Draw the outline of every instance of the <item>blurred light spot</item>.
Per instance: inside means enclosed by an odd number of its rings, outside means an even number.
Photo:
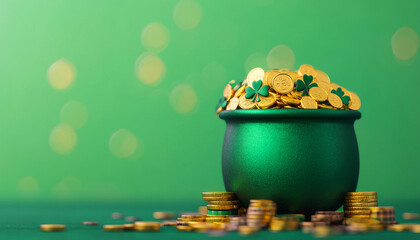
[[[149,85],[158,85],[161,81],[166,73],[166,69],[165,65],[159,57],[152,53],[148,52],[143,54],[137,58],[135,65],[135,73],[138,79],[142,82]]]
[[[278,45],[271,49],[267,56],[267,64],[269,68],[274,69],[284,69],[293,70],[295,62],[295,55],[291,49],[284,45]]]
[[[52,87],[59,90],[62,90],[68,87],[74,82],[76,75],[76,71],[72,63],[64,59],[60,59],[53,63],[48,70],[47,75],[48,80]]]
[[[187,30],[195,28],[199,23],[201,20],[202,16],[202,12],[201,8],[197,2],[193,0],[181,0],[176,6],[174,12],[174,18],[176,25],[180,28],[184,30]]]
[[[191,111],[197,106],[198,100],[197,96],[193,88],[188,85],[189,84],[182,84],[173,89],[170,95],[170,102],[175,111],[181,114],[185,114]]]
[[[73,197],[81,192],[82,188],[82,182],[77,178],[73,176],[68,176],[56,185],[53,189],[53,194],[57,197],[62,197],[69,198]]]
[[[415,31],[409,27],[406,26],[399,29],[394,35],[391,42],[393,52],[395,56],[399,59],[403,60],[407,60],[413,57],[417,52],[419,47],[419,43],[420,43],[419,37]]]
[[[71,153],[76,145],[77,141],[77,136],[75,132],[71,126],[63,123],[59,125],[53,129],[50,135],[50,140],[49,138],[51,148],[57,153],[60,154],[67,154]]]
[[[121,129],[117,131],[111,136],[109,143],[109,147],[112,153],[118,158],[127,158],[131,156],[136,150],[138,145],[138,140],[136,136],[132,133],[129,131],[125,129]]]
[[[168,46],[170,39],[170,35],[169,31],[163,24],[155,22],[150,24],[143,29],[141,36],[141,41],[145,48],[152,52],[158,53],[162,51]]]
[[[86,122],[88,118],[88,111],[86,107],[81,103],[77,101],[70,101],[64,105],[61,110],[60,115],[61,122],[65,123],[69,125],[74,129],[78,129],[82,127]]]
[[[249,56],[245,62],[245,72],[247,73],[252,69],[258,67],[265,69],[263,70],[268,70],[267,63],[267,58],[265,54],[261,52],[255,52]]]
[[[39,186],[38,181],[34,178],[30,176],[29,176],[22,178],[18,183],[17,190],[19,194],[23,197],[33,197],[37,195],[39,191]]]
[[[217,62],[211,62],[205,66],[202,72],[202,79],[204,86],[208,88],[209,89],[214,90],[219,89],[223,87],[227,84],[227,72],[223,65]]]

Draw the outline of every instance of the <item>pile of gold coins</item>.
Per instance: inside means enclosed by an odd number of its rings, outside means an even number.
[[[370,218],[371,216],[371,212],[370,207],[377,207],[378,205],[377,194],[376,192],[348,192],[346,193],[345,193],[343,206],[344,214],[345,217]]]
[[[250,71],[245,79],[241,82],[237,82],[233,80],[224,88],[223,97],[220,101],[217,110],[217,114],[224,110],[249,109],[282,109],[293,108],[316,109],[320,108],[327,109],[359,110],[361,106],[361,102],[358,96],[354,93],[335,83],[331,82],[329,76],[322,71],[316,69],[310,65],[304,64],[299,67],[298,71],[294,72],[286,70],[273,70],[265,71],[261,68],[255,68]]]
[[[276,214],[276,203],[270,200],[264,200],[260,199],[258,200],[251,200],[249,206],[247,210],[246,220],[249,226],[253,226],[261,228],[266,227],[269,225],[272,219]]]
[[[304,214],[276,214],[277,207],[274,201],[263,199],[250,200],[248,209],[244,210],[240,203],[232,192],[203,192],[202,197],[208,203],[206,207],[200,207],[198,212],[187,212],[177,215],[173,212],[155,212],[152,217],[163,221],[134,221],[136,217],[124,218],[132,223],[103,225],[103,230],[109,232],[135,231],[146,232],[158,232],[162,228],[175,227],[180,232],[192,232],[205,233],[211,236],[220,236],[229,231],[236,231],[241,235],[250,235],[266,230],[271,232],[300,231],[311,234],[319,238],[327,237],[331,235],[342,234],[352,234],[383,231],[385,230],[397,232],[411,232],[420,233],[420,224],[409,223],[399,224],[395,219],[395,211],[393,207],[378,207],[377,192],[347,192],[344,196],[344,211],[318,211],[310,217],[310,221],[305,221]],[[41,230],[46,232],[66,230],[66,226],[59,224],[41,224]],[[418,220],[420,217],[419,213],[404,213],[404,220]],[[98,225],[97,221],[84,221],[82,225],[91,226]],[[119,220],[123,218],[122,214],[113,214],[111,218]]]
[[[234,192],[203,192],[202,194],[203,200],[208,202],[207,207],[207,211],[206,222],[229,222],[229,216],[238,215],[238,209],[240,208],[239,203],[235,196]]]
[[[269,230],[273,232],[286,231],[293,231],[298,229],[301,223],[304,219],[304,215],[298,214],[288,214],[286,215],[282,215],[275,217],[272,218],[270,223],[269,226]]]

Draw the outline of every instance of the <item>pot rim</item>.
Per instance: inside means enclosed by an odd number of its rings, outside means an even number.
[[[359,111],[349,110],[327,109],[239,109],[237,110],[225,110],[219,113],[219,117],[224,120],[237,119],[350,119],[355,120],[361,118],[361,114]]]

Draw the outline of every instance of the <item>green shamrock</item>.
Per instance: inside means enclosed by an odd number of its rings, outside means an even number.
[[[302,93],[303,96],[308,96],[308,91],[313,87],[318,87],[318,85],[316,83],[312,83],[313,79],[313,76],[311,75],[306,75],[306,73],[303,77],[303,81],[300,79],[297,80],[296,85],[296,90],[300,91],[304,91]]]
[[[257,102],[261,102],[260,101],[259,95],[264,96],[268,96],[269,92],[268,93],[269,86],[267,85],[262,86],[262,80],[260,80],[252,82],[252,87],[246,87],[245,89],[245,93],[246,91],[245,97],[249,99],[250,98],[252,97],[252,102],[255,102],[255,99]]]
[[[216,110],[220,107],[225,108],[227,106],[227,102],[226,98],[222,97],[223,98],[220,98],[216,108]]]
[[[344,96],[344,94],[345,94],[341,88],[337,88],[337,90],[334,90],[334,89],[330,92],[333,93],[339,96],[341,99],[343,103],[343,104],[348,105],[350,100],[350,97],[348,96]]]

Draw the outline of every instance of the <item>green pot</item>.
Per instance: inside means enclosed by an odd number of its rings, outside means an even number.
[[[226,121],[227,125],[224,140],[222,159],[223,178],[226,190],[235,192],[239,200],[247,207],[251,199],[271,199],[277,203],[278,213],[302,213],[308,216],[319,210],[336,210],[342,205],[343,193],[356,190],[359,172],[359,155],[357,141],[353,125],[355,120],[362,116],[359,111],[320,109],[263,109],[222,111],[219,116]]]

